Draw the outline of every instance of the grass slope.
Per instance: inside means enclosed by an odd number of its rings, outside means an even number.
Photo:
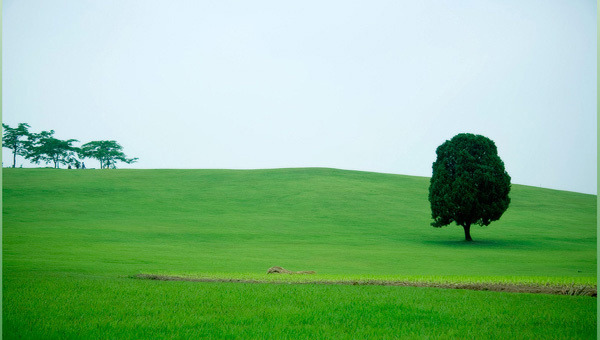
[[[186,325],[206,323],[207,327],[231,327],[231,332],[209,334],[235,334],[253,323],[246,314],[263,308],[269,310],[256,317],[269,327],[265,319],[271,312],[284,319],[293,317],[297,311],[281,306],[270,309],[259,302],[270,289],[284,295],[286,286],[254,288],[249,285],[147,282],[126,278],[135,273],[250,275],[260,275],[275,264],[294,270],[311,270],[330,276],[363,276],[481,278],[515,281],[539,280],[553,282],[596,282],[596,196],[513,185],[511,206],[500,221],[472,230],[473,244],[464,243],[461,227],[431,228],[427,196],[428,178],[328,169],[311,168],[263,170],[103,170],[3,169],[3,240],[4,336],[23,334],[30,338],[94,337],[98,329],[138,337],[135,328],[149,334],[169,334],[169,320],[179,319]],[[595,324],[581,316],[582,325],[563,320],[558,305],[575,314],[595,315],[596,299],[584,297],[545,297],[484,292],[452,293],[442,290],[395,287],[317,287],[309,285],[298,288],[319,314],[327,317],[306,316],[305,329],[318,328],[326,338],[329,328],[341,323],[335,316],[338,307],[323,305],[318,301],[330,299],[343,306],[354,293],[365,294],[365,312],[386,317],[387,309],[407,304],[407,318],[417,318],[430,312],[441,317],[430,321],[437,324],[478,322],[458,329],[485,337],[486,331],[476,332],[480,323],[500,331],[511,310],[519,315],[523,304],[549,304],[548,315],[525,317],[523,332],[529,327],[544,334],[595,335]],[[177,306],[187,306],[198,298],[193,291],[216,297],[220,289],[245,297],[240,301],[254,307],[230,314],[231,321],[224,326],[210,297],[202,314],[183,308],[162,309],[160,294],[177,296]],[[446,298],[459,308],[478,313],[476,299],[485,299],[498,318],[471,320],[456,312],[449,322],[438,309],[449,308],[448,303],[436,304]],[[424,294],[437,303],[409,302],[414,294]],[[425,322],[413,332],[435,337]],[[389,302],[371,300],[381,292],[394,295]],[[131,316],[130,307],[144,305],[138,316]],[[165,322],[160,331],[143,322]],[[105,301],[116,303],[113,312],[105,312]],[[447,335],[453,337],[453,326],[439,328]],[[273,337],[285,337],[286,323]],[[348,319],[363,320],[359,311]],[[362,326],[372,328],[378,323],[377,319]],[[260,338],[263,332],[251,327]],[[546,328],[555,321],[558,328]],[[173,333],[185,337],[185,330]],[[507,298],[518,302],[505,304]],[[336,297],[327,296],[334,289]]]
[[[461,227],[453,226],[437,229],[429,226],[430,212],[427,198],[428,178],[326,169],[293,169],[248,171],[198,170],[58,171],[50,169],[4,169],[3,193],[4,245],[6,270],[24,266],[29,269],[124,274],[153,271],[262,273],[271,266],[278,265],[294,270],[315,270],[319,273],[332,274],[525,276],[596,276],[596,227],[595,196],[513,185],[512,204],[501,220],[487,227],[474,227],[474,244],[465,243]]]

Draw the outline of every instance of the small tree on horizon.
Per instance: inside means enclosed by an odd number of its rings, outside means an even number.
[[[26,156],[28,152],[29,143],[30,143],[29,139],[31,135],[29,131],[30,126],[26,123],[19,123],[16,128],[12,128],[6,124],[3,123],[2,126],[4,130],[3,133],[2,146],[9,149],[13,151],[13,168],[17,167],[16,166],[16,155]],[[22,139],[23,136],[27,139]]]
[[[485,136],[463,133],[455,136],[438,147],[436,151],[437,158],[433,165],[433,173],[430,181],[429,196],[433,221],[432,226],[437,227],[446,226],[453,222],[463,227],[466,241],[471,241],[470,228],[472,224],[486,226],[499,219],[509,206],[510,177],[505,170],[503,162],[498,155],[495,143]]]
[[[102,141],[92,141],[81,146],[80,153],[80,157],[85,158],[92,158],[100,161],[100,169],[111,168],[116,168],[116,162],[119,161],[129,164],[136,162],[139,158],[127,158],[125,154],[122,151],[123,147],[113,140],[106,140]]]

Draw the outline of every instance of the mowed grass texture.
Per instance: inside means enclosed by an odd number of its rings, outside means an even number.
[[[27,338],[125,338],[214,336],[273,337],[364,337],[493,337],[494,333],[507,338],[556,338],[593,338],[596,334],[596,298],[447,290],[434,288],[162,282],[130,279],[137,273],[177,274],[212,273],[238,275],[260,275],[273,265],[295,270],[316,270],[318,275],[359,276],[495,277],[500,281],[540,277],[559,282],[595,282],[596,272],[596,196],[513,185],[511,206],[500,221],[472,230],[473,243],[465,243],[462,228],[454,226],[438,229],[429,226],[428,178],[329,169],[312,168],[263,170],[106,170],[3,169],[3,315],[5,339],[22,335]]]

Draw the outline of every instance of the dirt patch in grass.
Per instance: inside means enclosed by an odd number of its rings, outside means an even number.
[[[326,281],[322,280],[290,281],[289,282],[227,278],[193,278],[163,275],[145,274],[136,274],[131,278],[165,281],[215,282],[244,283],[296,284],[349,285],[369,285],[392,286],[429,287],[452,289],[461,289],[517,293],[551,294],[560,295],[579,295],[597,297],[597,290],[596,286],[582,285],[545,285],[523,284],[489,283],[449,283],[405,281],[363,280],[354,280]]]
[[[284,268],[278,266],[274,266],[274,267],[269,268],[267,272],[269,274],[315,274],[315,271],[291,271]]]

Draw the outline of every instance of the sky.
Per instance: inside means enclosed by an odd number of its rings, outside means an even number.
[[[216,168],[239,169],[301,167],[326,167],[431,177],[436,147],[460,132],[483,134],[494,141],[513,183],[597,194],[597,36],[596,0],[353,1],[175,1],[4,0],[3,4],[2,51],[2,122],[13,127],[22,122],[30,124],[32,131],[55,130],[57,139],[79,139],[78,145],[95,140],[117,140],[129,157],[139,157],[137,164],[116,164],[120,168]],[[3,166],[12,166],[11,150],[3,149]],[[35,167],[18,156],[17,166]],[[87,167],[100,167],[95,160],[86,160]]]

